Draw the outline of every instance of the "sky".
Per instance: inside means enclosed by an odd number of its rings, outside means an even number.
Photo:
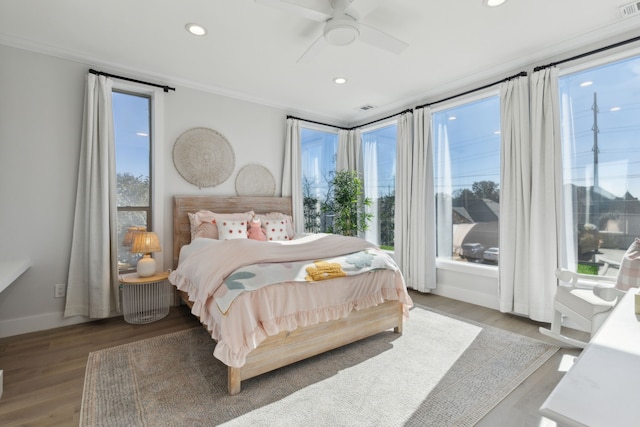
[[[149,177],[149,161],[150,149],[149,138],[150,133],[149,98],[146,97],[113,92],[114,127],[116,146],[116,167],[117,173],[129,173],[137,177],[142,176]]]

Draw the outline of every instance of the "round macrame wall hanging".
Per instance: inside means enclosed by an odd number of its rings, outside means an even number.
[[[273,176],[269,170],[263,166],[255,164],[250,164],[243,167],[237,174],[235,183],[237,196],[265,196],[269,197],[274,195],[275,191],[275,181]]]
[[[230,144],[222,134],[211,129],[205,128],[193,128],[180,135],[176,141],[173,150],[173,159],[175,167],[182,177],[190,183],[199,187],[213,187],[227,180],[235,168],[235,154]]]

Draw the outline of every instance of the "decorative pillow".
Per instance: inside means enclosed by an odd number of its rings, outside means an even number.
[[[242,213],[236,213],[222,214],[216,213],[206,210],[201,210],[195,213],[188,213],[190,224],[191,236],[191,240],[197,237],[205,237],[207,238],[218,239],[218,228],[215,222],[216,219],[221,220],[242,220],[249,221],[254,215],[254,211],[249,211]]]
[[[192,239],[195,238],[201,238],[218,239],[218,228],[216,224],[212,222],[204,222],[199,225],[196,228],[195,234]]]
[[[261,226],[261,220],[256,218],[249,221],[249,225],[247,233],[247,238],[260,241],[266,241],[267,239],[264,230]]]
[[[622,260],[615,287],[621,290],[627,291],[631,288],[636,288],[640,287],[640,238],[636,238],[634,241],[625,253]]]
[[[237,220],[226,220],[222,219],[220,220],[216,220],[216,224],[218,229],[219,240],[240,239],[247,239],[247,221],[243,219]]]
[[[266,232],[268,223],[274,224],[274,221],[278,222],[285,221],[285,225],[286,229],[287,239],[279,239],[282,240],[289,240],[294,239],[295,235],[292,218],[291,216],[280,212],[272,212],[268,213],[255,215],[257,219],[258,218],[262,221],[262,225]]]
[[[264,228],[266,237],[268,241],[279,241],[290,240],[289,235],[287,231],[288,220],[283,218],[281,219],[270,219],[264,220]]]

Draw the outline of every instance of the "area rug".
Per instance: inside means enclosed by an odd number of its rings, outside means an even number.
[[[473,323],[416,306],[411,312],[401,336],[389,331],[243,382],[241,393],[233,397],[227,394],[225,366],[211,355],[215,344],[205,330],[200,327],[90,353],[87,365],[81,411],[80,426],[306,426],[472,426],[558,350],[555,346],[492,327]]]

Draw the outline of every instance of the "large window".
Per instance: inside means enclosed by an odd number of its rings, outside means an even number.
[[[499,248],[500,131],[500,113],[499,96],[495,95],[434,112],[432,120],[432,131],[434,138],[434,170],[437,216],[437,257],[475,263],[497,264]]]
[[[373,214],[373,219],[369,225],[369,229],[366,233],[366,239],[386,249],[392,250],[394,246],[394,220],[395,198],[396,156],[397,126],[395,123],[366,131],[361,133],[364,168],[365,197],[370,198],[372,203],[368,210]]]
[[[305,225],[303,229],[307,232],[326,232],[332,226],[332,217],[322,210],[323,204],[327,202],[329,183],[336,168],[336,162],[338,135],[334,132],[302,127],[301,132],[301,146],[304,214]]]
[[[631,58],[567,74],[559,78],[563,156],[563,174],[565,202],[565,223],[568,235],[569,262],[576,265],[580,272],[597,272],[604,259],[621,260],[623,252],[640,233],[640,139],[640,56]]]
[[[149,96],[113,91],[113,110],[115,141],[117,185],[118,237],[119,241],[118,254],[119,270],[124,271],[135,268],[138,260],[143,254],[131,254],[130,249],[132,232],[142,230],[151,230],[152,219],[151,214],[151,137],[150,133],[151,101]]]

